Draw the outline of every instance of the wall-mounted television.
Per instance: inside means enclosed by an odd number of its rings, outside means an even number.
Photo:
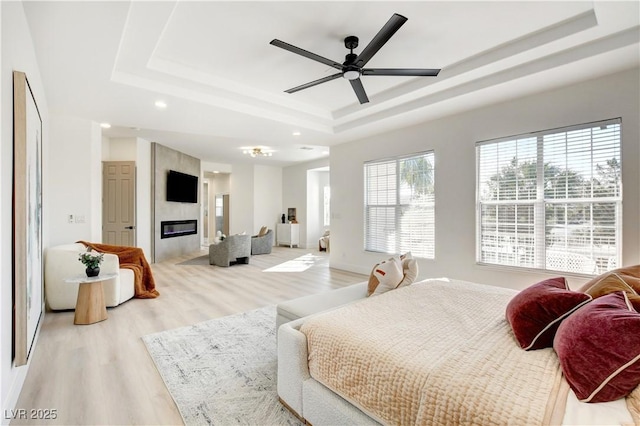
[[[191,175],[179,172],[170,169],[167,176],[167,183],[166,200],[168,201],[188,203],[197,203],[198,197],[198,177]]]

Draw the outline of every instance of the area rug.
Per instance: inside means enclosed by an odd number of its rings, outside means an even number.
[[[205,255],[200,256],[178,263],[176,264],[178,265],[194,265],[209,266],[209,255],[207,254]]]
[[[276,367],[275,306],[264,308],[208,321],[190,326],[144,336],[143,340],[154,362],[178,408],[186,425],[301,425],[300,421],[279,403],[276,388]]]

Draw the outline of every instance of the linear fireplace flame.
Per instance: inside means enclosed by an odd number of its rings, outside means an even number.
[[[197,234],[197,220],[182,220],[178,221],[161,221],[161,239],[179,237],[188,235]]]

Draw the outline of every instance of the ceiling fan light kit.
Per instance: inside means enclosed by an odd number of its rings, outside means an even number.
[[[242,154],[246,154],[251,156],[252,157],[261,157],[259,156],[271,157],[273,153],[270,151],[264,151],[259,147],[254,147],[256,148],[248,149],[244,149]]]
[[[354,80],[359,78],[360,76],[360,72],[357,70],[348,70],[343,73],[343,78],[347,79],[348,80]]]
[[[363,50],[359,55],[352,52],[358,45],[359,39],[355,36],[349,36],[344,39],[345,47],[351,51],[346,55],[343,63],[336,62],[277,39],[272,40],[270,44],[283,49],[340,70],[340,72],[284,91],[291,94],[341,77],[349,81],[361,105],[370,101],[359,77],[368,75],[379,76],[427,76],[436,77],[441,69],[393,68],[363,68],[369,61],[384,45],[407,20],[407,18],[396,13],[389,20]]]

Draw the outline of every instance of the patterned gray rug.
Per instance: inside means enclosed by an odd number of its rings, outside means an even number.
[[[276,369],[275,306],[264,308],[208,321],[191,326],[143,336],[143,340],[180,412],[186,425],[301,425],[300,421],[279,403],[276,390]]]

